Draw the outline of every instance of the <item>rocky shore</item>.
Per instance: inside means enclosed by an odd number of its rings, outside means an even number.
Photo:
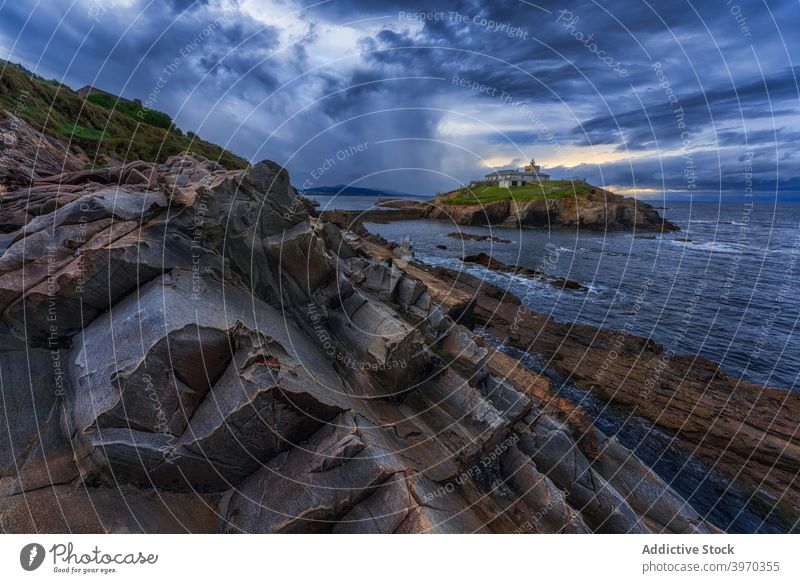
[[[504,315],[517,305],[464,287],[464,280],[410,263],[407,247],[391,248],[312,217],[281,167],[265,161],[247,170],[228,171],[209,160],[181,155],[161,164],[139,162],[97,173],[82,171],[44,178],[2,196],[8,240],[0,261],[0,299],[3,311],[0,355],[6,431],[0,438],[0,524],[5,532],[708,532],[717,530],[636,456],[598,430],[580,407],[554,393],[548,380],[488,346],[472,329],[493,301]]]
[[[591,326],[561,323],[547,316],[523,308],[518,298],[464,272],[415,264],[411,273],[422,278],[433,292],[435,301],[445,301],[453,312],[460,314],[462,323],[484,330],[501,341],[538,357],[565,382],[569,382],[650,421],[655,426],[675,436],[676,444],[703,460],[709,470],[719,472],[765,509],[765,514],[773,513],[791,527],[799,519],[800,491],[797,475],[800,470],[800,441],[796,432],[796,420],[800,414],[800,397],[799,393],[759,386],[727,375],[714,363],[700,356],[673,354],[653,341],[621,331],[597,329]]]

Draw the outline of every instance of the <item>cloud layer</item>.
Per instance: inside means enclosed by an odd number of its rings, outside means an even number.
[[[77,87],[88,83],[142,100],[174,116],[181,126],[253,160],[271,158],[289,167],[296,185],[356,184],[424,194],[453,187],[493,168],[520,165],[532,155],[556,177],[578,175],[644,196],[670,191],[741,196],[747,188],[786,197],[800,191],[800,162],[793,148],[800,133],[800,52],[794,26],[800,21],[800,5],[790,0],[771,2],[714,0],[661,3],[611,0],[572,3],[509,1],[390,2],[262,0],[225,1],[57,0],[44,3],[0,3],[0,56]]]

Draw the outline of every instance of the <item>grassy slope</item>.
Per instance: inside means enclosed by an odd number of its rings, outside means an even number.
[[[484,204],[512,199],[516,201],[527,201],[548,198],[560,198],[582,194],[587,192],[593,188],[590,184],[582,183],[573,183],[569,181],[546,181],[539,185],[507,188],[499,187],[489,187],[463,188],[446,194],[445,204],[456,205],[463,205]]]
[[[104,155],[123,161],[140,160],[162,162],[170,156],[187,151],[218,161],[228,169],[247,168],[247,161],[216,145],[199,139],[194,135],[191,139],[174,126],[168,130],[144,123],[128,112],[108,108],[85,100],[69,88],[56,82],[30,78],[16,67],[0,61],[0,109],[4,109],[21,118],[46,134],[55,137],[78,147],[99,166]]]

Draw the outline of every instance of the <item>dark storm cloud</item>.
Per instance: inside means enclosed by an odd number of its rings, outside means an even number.
[[[741,181],[743,149],[753,153],[755,182],[763,189],[794,187],[800,174],[800,160],[792,153],[798,137],[798,41],[792,25],[800,20],[800,6],[789,0],[765,4],[754,0],[650,2],[619,0],[562,2],[484,1],[362,1],[358,0],[253,2],[246,8],[237,3],[215,32],[195,43],[198,33],[222,15],[221,3],[185,0],[150,2],[52,2],[34,9],[21,3],[4,3],[0,9],[0,43],[15,59],[49,77],[64,78],[72,87],[92,83],[130,97],[147,97],[177,55],[181,65],[170,74],[153,107],[177,116],[178,123],[253,159],[267,157],[286,163],[294,175],[305,176],[339,148],[356,143],[373,144],[355,160],[337,165],[324,179],[327,184],[360,180],[397,190],[432,191],[482,174],[481,160],[507,156],[508,163],[528,152],[547,159],[555,143],[569,149],[569,165],[552,169],[554,176],[584,174],[607,184],[686,190],[687,147],[697,173],[696,188],[737,190]],[[600,165],[581,162],[581,151],[589,161],[597,151],[631,157]],[[453,82],[454,76],[491,88],[478,93]],[[425,167],[413,178],[409,171],[391,172],[398,168]],[[97,18],[90,17],[91,7],[108,6]]]
[[[13,53],[30,62],[42,61],[37,73],[62,79],[75,86],[91,82],[97,77],[96,84],[116,92],[129,84],[128,95],[140,95],[151,87],[165,67],[179,58],[182,70],[191,73],[186,80],[178,69],[169,82],[175,90],[192,85],[195,64],[200,63],[208,71],[234,46],[241,46],[236,54],[228,56],[220,67],[221,71],[233,69],[237,76],[251,68],[255,61],[249,54],[245,39],[257,31],[260,46],[274,46],[275,31],[236,19],[200,1],[149,2],[129,7],[109,1],[98,0],[98,3],[64,4],[68,12],[53,10],[42,4],[34,9],[21,3],[3,5],[2,36],[19,40]],[[96,5],[107,6],[104,12],[92,14],[91,9]],[[21,23],[29,17],[28,25],[23,28]],[[74,54],[74,62],[67,68]]]
[[[794,143],[800,143],[800,131],[793,131],[784,127],[782,128],[761,130],[748,132],[736,131],[726,131],[717,133],[716,138],[720,146],[740,146],[747,144],[752,146],[761,145],[768,145]]]
[[[680,87],[675,87],[675,102],[671,105],[664,93],[652,95],[645,107],[596,117],[585,121],[573,130],[573,134],[580,137],[578,144],[598,143],[593,139],[601,139],[616,130],[628,130],[626,142],[619,148],[641,149],[649,144],[656,135],[661,136],[662,146],[681,141],[681,131],[675,131],[676,125],[675,109],[681,108],[691,129],[698,131],[713,122],[733,121],[740,123],[765,118],[769,119],[792,110],[774,110],[773,104],[796,103],[798,96],[798,68],[783,71],[773,76],[736,86],[729,84],[723,86],[711,87],[682,96]]]

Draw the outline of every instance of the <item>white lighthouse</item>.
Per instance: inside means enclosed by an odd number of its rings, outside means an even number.
[[[532,184],[536,184],[550,180],[550,175],[545,173],[540,172],[540,166],[535,164],[535,160],[532,158],[529,165],[524,166],[523,170],[514,169],[502,170],[496,171],[486,175],[483,181],[474,181],[472,185],[479,185],[509,187],[526,186]]]

